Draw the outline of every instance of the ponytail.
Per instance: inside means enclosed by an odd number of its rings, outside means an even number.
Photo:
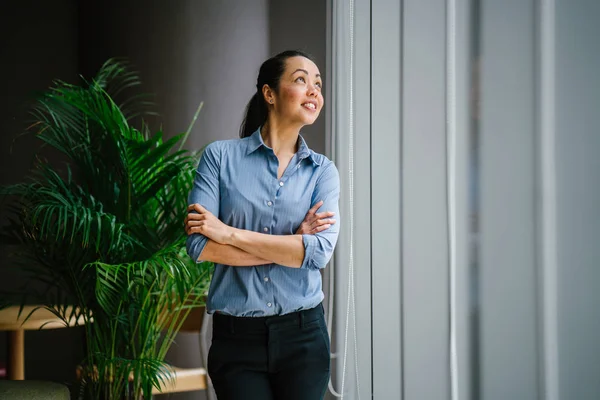
[[[251,136],[256,130],[266,122],[268,113],[268,110],[262,93],[257,90],[248,103],[246,108],[245,117],[240,128],[240,137],[243,138]]]

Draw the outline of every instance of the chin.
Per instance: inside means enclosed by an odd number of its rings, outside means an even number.
[[[314,116],[306,116],[303,118],[302,119],[302,124],[306,126],[307,125],[312,125],[317,120],[318,116],[318,114]]]
[[[308,126],[314,124],[317,119],[319,115],[318,113],[312,114],[308,114],[304,112],[290,116],[290,122],[294,120],[294,123],[299,125],[302,126]]]
[[[312,119],[304,121],[303,124],[305,126],[309,126],[313,124],[316,120],[316,118],[314,119]]]

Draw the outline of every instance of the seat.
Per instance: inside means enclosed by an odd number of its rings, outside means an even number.
[[[0,399],[7,400],[70,400],[70,394],[68,388],[64,385],[52,382],[20,380],[16,381],[6,380],[0,380]]]

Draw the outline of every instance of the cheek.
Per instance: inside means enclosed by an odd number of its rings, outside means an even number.
[[[281,88],[281,93],[282,97],[287,105],[291,106],[295,106],[299,104],[303,98],[303,94],[300,90],[296,90],[293,88],[288,87],[286,88]]]

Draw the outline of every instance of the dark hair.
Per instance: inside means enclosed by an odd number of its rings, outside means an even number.
[[[245,116],[240,128],[240,137],[243,138],[250,136],[261,126],[266,122],[268,114],[268,107],[261,90],[266,83],[274,92],[278,92],[280,79],[285,69],[287,59],[293,57],[300,56],[308,59],[313,60],[311,56],[301,51],[295,50],[289,50],[280,53],[268,59],[261,65],[256,85],[256,91],[249,102],[246,108]]]

